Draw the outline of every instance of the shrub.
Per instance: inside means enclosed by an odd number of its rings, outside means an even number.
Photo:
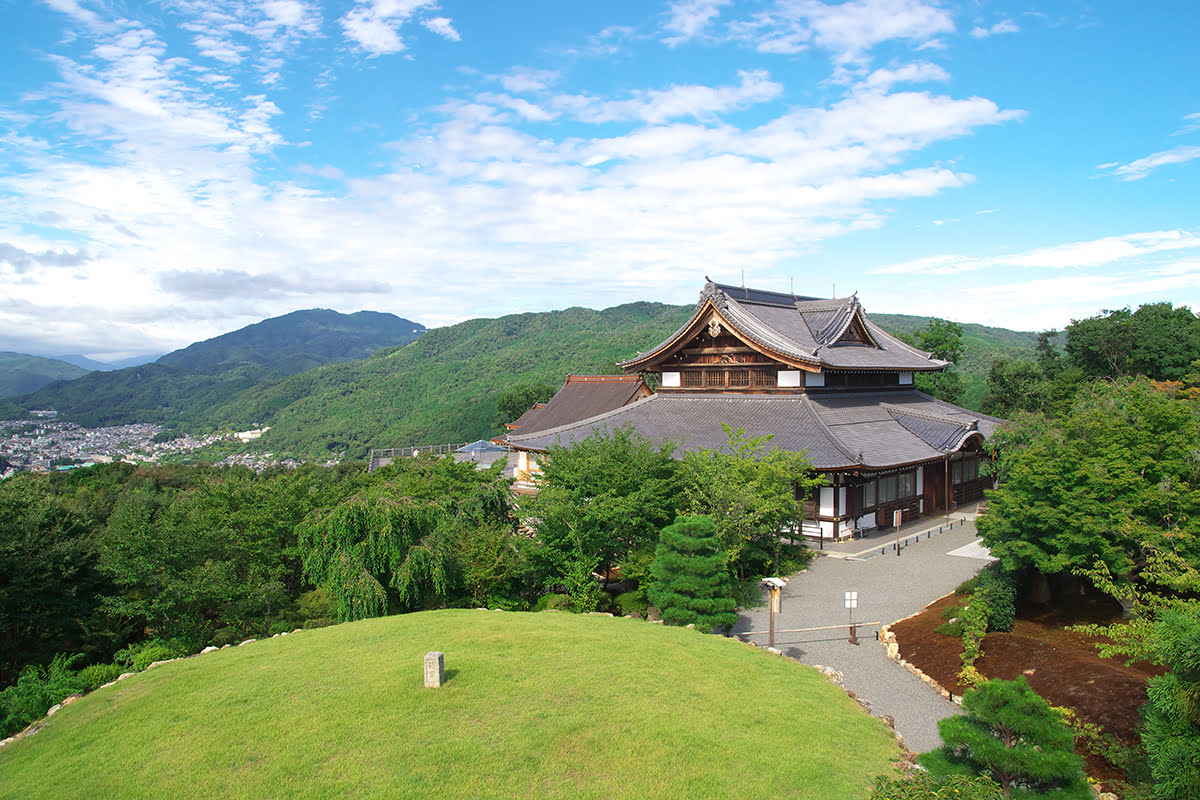
[[[926,772],[914,771],[909,775],[889,779],[883,776],[877,778],[870,800],[1004,800],[1005,796],[999,785],[989,777],[981,776],[950,775],[938,777]]]
[[[314,629],[326,627],[335,624],[335,620],[331,618],[313,618],[305,621],[303,624],[303,629]]]
[[[92,664],[79,671],[78,676],[84,691],[92,691],[114,680],[121,674],[127,671],[122,665],[111,664]]]
[[[622,616],[626,616],[633,615],[641,617],[645,617],[648,606],[648,602],[641,590],[635,590],[622,593],[617,595],[614,602],[619,609]]]
[[[268,636],[274,636],[278,634],[290,632],[291,630],[295,629],[296,626],[284,620],[280,620],[271,624],[268,631]]]
[[[949,637],[958,638],[962,636],[964,629],[961,621],[957,619],[939,625],[934,628],[935,632]]]
[[[1016,582],[1014,574],[1003,570],[999,562],[994,562],[983,569],[977,577],[977,586],[972,596],[972,602],[982,602],[985,608],[988,622],[987,630],[991,632],[1004,632],[1011,631],[1016,611]]]
[[[571,598],[565,594],[549,593],[540,597],[535,607],[535,611],[558,610],[568,611],[572,610]]]
[[[1092,796],[1085,779],[1082,760],[1075,754],[1073,734],[1061,717],[1019,677],[1016,681],[988,680],[963,695],[964,714],[943,719],[937,724],[944,743],[942,748],[922,755],[918,761],[936,776],[962,774],[967,771],[992,777],[1007,794],[1051,795],[1064,799],[1090,800]]]
[[[176,640],[153,639],[126,648],[116,653],[114,657],[114,662],[120,665],[126,666],[132,671],[140,672],[146,669],[150,664],[187,655],[187,650],[181,643]]]
[[[716,523],[708,516],[687,517],[679,515],[674,523],[662,530],[652,569],[654,581],[648,589],[649,600],[662,610],[663,622],[674,625],[694,624],[696,629],[708,632],[730,628],[736,621],[736,602],[733,597],[734,587],[727,569],[725,553],[720,550]]]
[[[978,574],[960,584],[955,590],[955,594],[961,596],[969,595],[975,591],[978,583]]]
[[[79,659],[80,655],[68,656],[57,653],[49,666],[29,665],[22,670],[16,684],[0,691],[0,736],[6,737],[23,729],[44,715],[49,708],[85,688],[78,675],[71,668],[72,664]]]

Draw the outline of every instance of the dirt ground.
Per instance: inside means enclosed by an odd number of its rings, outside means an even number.
[[[1128,666],[1118,659],[1102,659],[1096,654],[1095,639],[1064,629],[1069,625],[1093,622],[1105,624],[1120,620],[1117,604],[1104,597],[1078,597],[1050,608],[1032,607],[1021,610],[1010,633],[987,634],[975,667],[988,678],[1012,679],[1024,674],[1030,686],[1053,705],[1070,707],[1082,720],[1097,724],[1127,747],[1137,744],[1138,709],[1146,701],[1145,681],[1162,671],[1144,662]],[[933,629],[945,622],[942,613],[946,607],[963,601],[952,594],[937,600],[916,616],[892,626],[903,658],[958,695],[967,688],[959,684],[956,676],[961,667],[961,638],[939,634]],[[1098,757],[1081,751],[1087,762],[1089,775],[1106,783],[1122,777],[1122,773]]]

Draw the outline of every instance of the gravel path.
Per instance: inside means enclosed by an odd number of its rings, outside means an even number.
[[[974,522],[967,523],[905,547],[898,558],[893,551],[864,560],[827,557],[815,558],[808,569],[791,577],[783,592],[781,612],[776,615],[776,630],[849,624],[848,612],[844,607],[844,591],[858,591],[859,605],[854,614],[855,621],[891,623],[915,613],[979,571],[987,562],[981,558],[949,554],[977,540]],[[810,665],[825,665],[844,674],[844,684],[869,704],[874,715],[891,715],[907,747],[920,753],[941,746],[936,721],[959,711],[958,707],[887,656],[883,645],[875,637],[878,626],[859,629],[859,646],[848,643],[848,629],[776,634],[775,645],[787,655]],[[732,632],[766,631],[769,625],[769,610],[766,606],[743,612]],[[752,636],[759,644],[766,645],[767,635]],[[982,550],[968,548],[962,552],[984,555]]]

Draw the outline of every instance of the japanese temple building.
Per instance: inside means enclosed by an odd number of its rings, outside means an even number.
[[[679,442],[677,454],[698,448],[717,449],[727,442],[722,422],[751,436],[771,435],[770,446],[805,454],[826,482],[816,495],[805,499],[805,534],[826,538],[893,525],[898,511],[903,521],[981,498],[991,479],[980,475],[982,443],[1000,421],[931,397],[913,387],[916,373],[943,371],[948,364],[889,335],[867,318],[857,297],[823,299],[708,283],[690,320],[660,344],[620,364],[629,375],[605,378],[574,376],[544,408],[531,410],[501,440],[519,454],[518,478],[537,471],[536,457],[554,445],[567,446],[596,432],[630,426],[646,438]],[[583,399],[591,389],[597,392],[590,402]],[[643,379],[659,385],[652,393]]]

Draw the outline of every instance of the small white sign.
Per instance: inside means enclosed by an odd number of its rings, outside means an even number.
[[[858,593],[855,591],[845,591],[845,608],[850,609],[855,609],[858,605]]]

